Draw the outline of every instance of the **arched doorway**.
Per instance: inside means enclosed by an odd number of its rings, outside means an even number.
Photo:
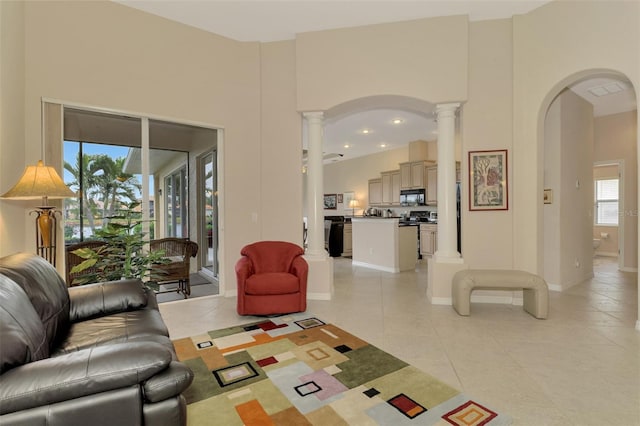
[[[541,132],[539,142],[542,146],[541,165],[540,170],[547,200],[541,206],[543,222],[539,251],[543,253],[543,274],[551,289],[562,291],[593,277],[594,231],[620,239],[619,270],[637,272],[638,256],[637,202],[638,198],[636,147],[638,143],[637,128],[637,105],[635,88],[625,76],[614,71],[588,70],[569,76],[554,86],[545,99],[540,111]],[[623,164],[617,181],[621,188],[615,220],[620,223],[610,223],[612,232],[605,232],[596,227],[599,223],[597,191],[599,180],[594,178],[594,165],[615,164]]]

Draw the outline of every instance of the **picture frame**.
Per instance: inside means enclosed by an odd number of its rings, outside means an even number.
[[[331,210],[336,210],[337,208],[337,194],[324,194],[324,209]]]
[[[543,196],[543,200],[544,204],[552,204],[553,202],[553,190],[551,189],[544,189]]]
[[[343,203],[343,194],[337,194],[337,203],[339,204]]]
[[[468,155],[469,181],[469,211],[485,211],[508,210],[508,150],[469,151]]]

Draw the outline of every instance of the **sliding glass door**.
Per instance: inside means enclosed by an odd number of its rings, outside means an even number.
[[[214,277],[218,277],[218,246],[219,242],[218,233],[218,214],[217,191],[217,151],[214,150],[203,155],[200,159],[200,193],[201,204],[200,211],[201,222],[200,226],[202,230],[202,241],[206,243],[206,255],[202,256],[201,260],[203,269],[209,271]]]

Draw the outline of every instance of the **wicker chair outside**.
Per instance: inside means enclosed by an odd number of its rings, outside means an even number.
[[[190,281],[190,258],[196,256],[198,251],[198,244],[187,239],[170,237],[161,239],[153,240],[149,243],[152,251],[162,250],[164,253],[164,257],[169,259],[171,263],[154,265],[154,268],[161,271],[158,278],[158,284],[178,283],[178,287],[175,291],[183,294],[186,299],[191,294]]]
[[[95,250],[107,243],[97,240],[89,240],[83,242],[67,245],[65,249],[66,253],[65,261],[66,265],[66,280],[67,286],[74,286],[74,280],[83,276],[92,274],[97,272],[96,268],[88,268],[81,272],[71,273],[71,269],[85,260],[73,253],[73,251],[83,248],[88,248]]]

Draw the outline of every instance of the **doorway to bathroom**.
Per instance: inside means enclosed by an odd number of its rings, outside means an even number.
[[[620,270],[623,266],[620,260],[624,258],[624,220],[619,219],[625,215],[624,190],[624,159],[614,161],[595,161],[593,169],[594,192],[593,233],[594,268],[603,262],[594,260],[605,256],[608,264],[617,263]]]

